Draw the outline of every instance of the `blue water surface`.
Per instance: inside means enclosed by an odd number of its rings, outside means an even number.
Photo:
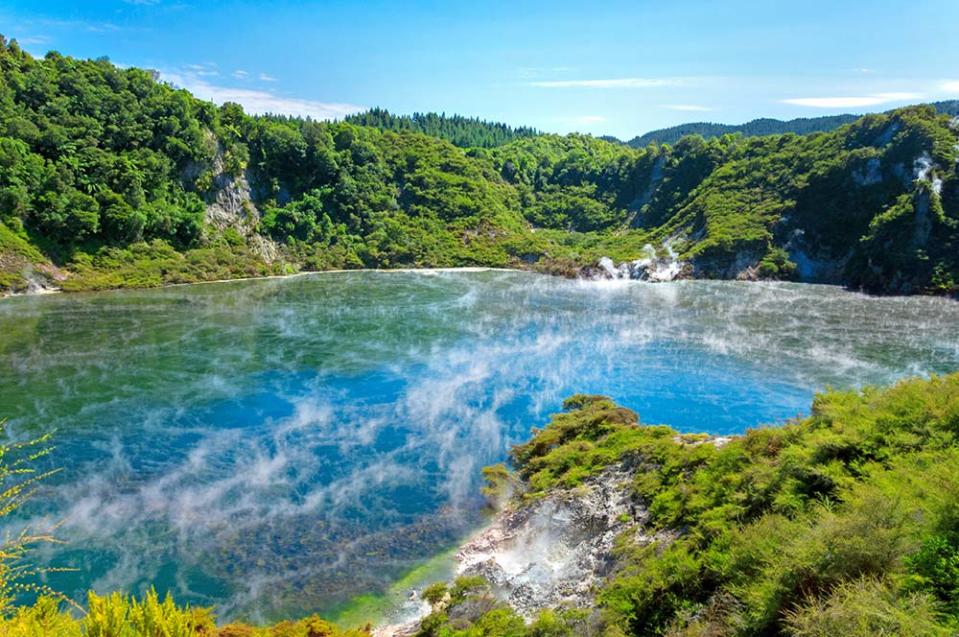
[[[48,481],[15,523],[41,526],[62,522],[57,532],[67,543],[41,548],[42,563],[77,570],[49,575],[49,584],[79,598],[84,590],[173,591],[181,601],[215,606],[221,616],[263,619],[296,613],[335,611],[357,594],[384,590],[407,570],[459,541],[483,520],[478,492],[482,466],[504,460],[510,445],[521,442],[574,392],[606,394],[640,414],[641,422],[669,424],[681,431],[732,434],[806,413],[815,390],[890,382],[905,375],[939,373],[959,369],[959,304],[935,299],[877,299],[820,286],[693,282],[660,285],[575,282],[523,273],[486,271],[445,273],[343,273],[154,290],[11,300],[0,303],[0,414],[8,416],[12,436],[24,437],[55,429],[56,451],[46,460],[63,471]]]

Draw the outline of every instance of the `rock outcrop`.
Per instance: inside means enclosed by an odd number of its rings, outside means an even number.
[[[456,557],[459,575],[478,575],[490,582],[494,595],[506,602],[522,615],[530,619],[543,609],[567,605],[581,607],[592,605],[594,589],[610,572],[613,566],[612,550],[615,539],[624,531],[642,525],[647,516],[646,510],[631,501],[629,487],[635,470],[617,464],[578,488],[553,492],[543,498],[500,514],[490,526],[461,547]],[[655,539],[636,532],[634,541],[647,542]]]
[[[245,239],[252,250],[268,263],[275,261],[279,256],[279,248],[275,242],[258,232],[261,213],[254,201],[251,184],[252,175],[249,170],[233,171],[228,169],[225,150],[210,132],[209,142],[216,145],[216,150],[213,156],[212,165],[201,163],[190,164],[183,172],[182,177],[185,182],[192,182],[208,168],[212,175],[211,185],[205,196],[205,226],[217,232],[222,232],[228,229],[234,230]]]

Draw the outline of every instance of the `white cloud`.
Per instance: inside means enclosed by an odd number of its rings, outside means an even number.
[[[516,72],[517,76],[522,79],[530,80],[536,77],[540,77],[547,75],[567,74],[573,71],[573,67],[560,66],[552,67],[536,67],[526,66],[524,67],[517,67]]]
[[[269,75],[265,73],[260,73],[257,78],[261,81],[269,82],[273,82],[277,81],[276,78]]]
[[[77,30],[81,30],[96,33],[110,33],[120,31],[120,27],[110,22],[89,22],[78,20],[41,19],[34,22],[39,25],[56,29]]]
[[[959,80],[949,80],[944,82],[940,85],[940,89],[945,92],[959,94]]]
[[[203,77],[214,76],[220,75],[216,67],[216,63],[209,63],[191,64],[185,65],[185,69],[192,75]]]
[[[583,115],[574,118],[576,122],[584,124],[588,124],[601,123],[607,121],[607,119],[605,116],[597,115]]]
[[[237,79],[246,79],[248,76],[248,72],[244,70],[240,69],[236,69],[232,74],[233,77]]]
[[[46,36],[39,35],[37,36],[30,36],[16,39],[18,43],[22,46],[40,45],[50,43],[50,38]]]
[[[792,98],[781,100],[782,103],[816,108],[851,108],[871,106],[894,102],[917,100],[924,98],[922,93],[902,92],[891,92],[857,96],[816,97],[802,98]]]
[[[211,84],[195,73],[187,72],[161,72],[162,79],[176,86],[187,89],[198,98],[220,104],[227,102],[235,102],[241,104],[248,113],[263,114],[267,113],[307,117],[319,120],[339,119],[347,115],[363,111],[367,107],[346,103],[330,103],[282,96],[266,90],[259,90],[222,86]]]
[[[160,0],[123,0],[125,3],[135,5],[143,5],[147,6],[152,5],[156,5],[160,3]]]
[[[663,108],[679,111],[700,112],[712,111],[713,109],[706,106],[690,104],[672,104],[670,105],[663,105]]]
[[[540,88],[593,88],[602,89],[625,88],[651,88],[683,85],[684,78],[619,78],[614,79],[572,80],[538,81],[529,82],[529,86]]]

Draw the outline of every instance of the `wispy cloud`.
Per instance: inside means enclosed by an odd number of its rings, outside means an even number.
[[[161,0],[123,0],[126,4],[147,6],[159,4]]]
[[[238,69],[232,72],[232,76],[237,79],[246,79],[248,76],[248,72],[242,69]]]
[[[319,120],[336,119],[365,110],[364,106],[346,103],[323,102],[279,95],[271,91],[240,88],[212,84],[199,75],[188,70],[177,72],[161,72],[161,78],[174,85],[188,90],[200,99],[209,100],[215,103],[235,102],[241,104],[247,112],[258,114],[268,113],[307,117]]]
[[[575,122],[583,124],[590,124],[601,123],[607,121],[607,119],[605,116],[597,115],[582,115],[572,118]]]
[[[16,39],[18,43],[22,46],[41,45],[46,44],[50,42],[50,38],[42,35],[36,36],[29,36]]]
[[[948,80],[941,83],[940,88],[943,91],[948,93],[959,94],[959,80]]]
[[[703,112],[712,111],[713,109],[707,106],[691,104],[668,104],[661,106],[664,108],[677,111],[698,112]]]
[[[260,81],[269,82],[273,82],[277,81],[276,78],[265,73],[261,73],[257,76]]]
[[[686,78],[634,78],[600,79],[570,80],[536,81],[529,82],[529,86],[540,88],[581,88],[604,89],[637,88],[649,88],[679,86],[686,83]]]
[[[192,75],[203,77],[209,77],[218,76],[219,72],[215,63],[209,62],[197,64],[188,64],[183,67]]]
[[[852,108],[878,105],[887,103],[922,99],[924,95],[920,93],[908,92],[890,92],[856,96],[809,97],[803,98],[792,98],[781,100],[781,103],[817,108]]]
[[[541,67],[526,66],[516,68],[515,71],[519,78],[529,80],[537,77],[562,75],[571,73],[574,69],[573,67],[562,66],[550,67]]]
[[[91,22],[79,20],[71,20],[49,19],[45,19],[47,18],[34,21],[28,21],[27,24],[31,23],[55,29],[59,29],[79,31],[79,30],[96,33],[112,33],[120,31],[120,27],[113,23],[109,22]]]

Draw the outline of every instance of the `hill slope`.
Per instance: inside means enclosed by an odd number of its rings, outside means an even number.
[[[448,141],[459,147],[494,147],[524,137],[529,137],[539,134],[537,130],[527,127],[511,127],[505,124],[461,116],[432,113],[415,113],[411,116],[395,115],[385,109],[375,108],[365,112],[348,116],[345,120],[351,123],[364,126],[372,126],[383,130],[419,132]]]
[[[771,118],[760,118],[736,125],[707,122],[693,122],[656,130],[635,137],[626,142],[630,147],[641,148],[651,144],[674,144],[686,135],[697,135],[707,138],[717,137],[727,134],[741,134],[746,137],[788,133],[801,134],[831,131],[842,125],[850,123],[859,117],[858,115],[843,114],[839,115],[810,118],[799,118],[785,121]]]
[[[734,125],[705,122],[693,122],[656,130],[637,136],[626,142],[630,147],[641,148],[651,144],[674,144],[686,135],[697,135],[707,138],[717,137],[727,134],[740,134],[747,137],[791,133],[803,135],[818,132],[827,132],[854,121],[861,116],[850,114],[841,114],[811,118],[798,118],[790,120],[781,120],[769,118],[761,118],[752,120],[743,124]],[[959,100],[951,100],[931,104],[941,113],[959,117]]]
[[[218,107],[155,80],[149,71],[117,68],[106,61],[83,61],[53,53],[37,60],[4,40],[0,52],[0,290],[56,285],[68,290],[138,286],[330,268],[488,265],[526,267],[573,273],[607,255],[620,262],[673,255],[683,277],[791,278],[836,283],[887,293],[953,293],[959,290],[959,181],[956,170],[958,132],[950,118],[925,105],[864,117],[828,133],[755,137],[684,138],[674,145],[636,149],[582,135],[525,135],[495,147],[464,149],[422,132],[282,117],[250,117],[235,103]]]

